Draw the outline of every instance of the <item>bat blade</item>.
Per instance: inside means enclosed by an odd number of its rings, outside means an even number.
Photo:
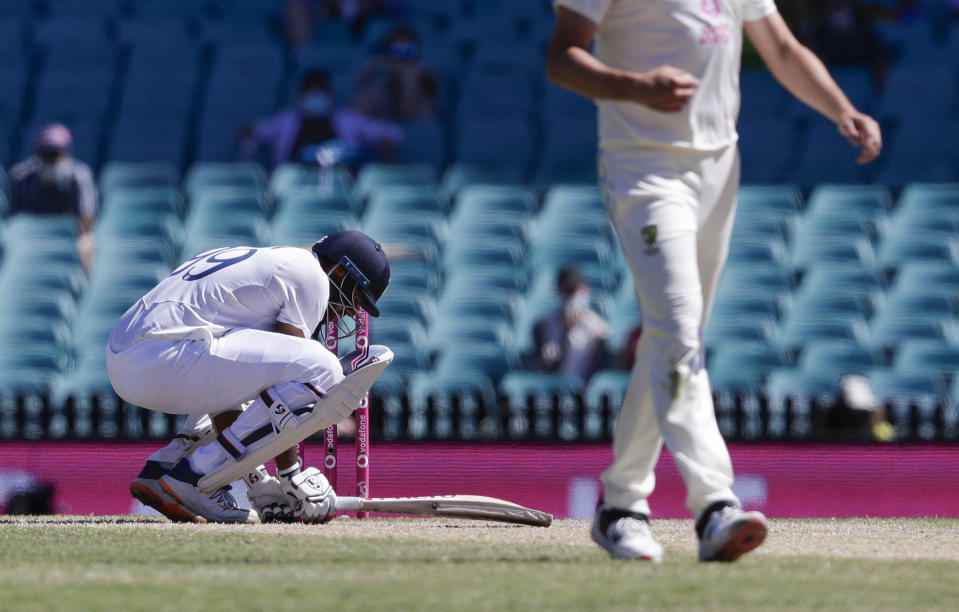
[[[542,527],[548,527],[552,521],[552,515],[503,500],[491,497],[471,495],[447,495],[443,496],[408,497],[400,498],[379,498],[337,497],[337,511],[356,511],[423,516],[437,516],[502,522]]]

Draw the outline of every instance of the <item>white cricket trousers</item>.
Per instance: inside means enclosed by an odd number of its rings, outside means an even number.
[[[107,348],[107,363],[110,380],[118,394],[129,403],[165,413],[198,415],[240,409],[241,404],[256,397],[263,390],[285,382],[311,383],[325,391],[343,379],[342,369],[336,357],[317,341],[253,329],[237,329],[211,341],[154,339],[139,342],[118,353]]]
[[[642,335],[614,435],[614,463],[602,474],[605,504],[649,515],[648,497],[655,487],[654,470],[664,443],[675,460],[687,489],[686,505],[695,519],[715,501],[739,503],[732,491],[733,475],[729,454],[717,424],[704,359],[703,332],[727,252],[734,218],[739,174],[739,155],[736,145],[715,152],[651,149],[599,153],[599,173],[605,204],[631,272],[642,315]]]

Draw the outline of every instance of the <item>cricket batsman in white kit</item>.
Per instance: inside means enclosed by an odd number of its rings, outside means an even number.
[[[597,102],[599,117],[599,179],[606,207],[631,270],[643,318],[643,332],[614,437],[614,462],[603,474],[604,493],[592,530],[592,538],[615,559],[660,561],[664,551],[649,529],[650,508],[647,500],[655,485],[654,469],[664,443],[672,454],[687,488],[686,505],[694,518],[701,561],[732,561],[761,544],[768,530],[762,513],[744,511],[732,490],[733,474],[729,455],[717,425],[704,361],[703,332],[728,249],[734,217],[739,170],[736,124],[739,108],[739,70],[744,29],[774,76],[795,96],[836,123],[838,131],[861,150],[857,162],[866,163],[880,154],[881,136],[877,122],[855,109],[817,58],[794,38],[771,0],[553,0],[558,16],[546,56],[549,79]]]
[[[362,232],[346,230],[322,238],[309,250],[291,247],[230,247],[206,252],[182,264],[125,313],[111,333],[106,352],[109,377],[117,393],[127,402],[164,413],[190,415],[178,438],[152,455],[131,487],[133,495],[175,521],[249,522],[277,519],[324,522],[335,513],[336,495],[319,469],[302,467],[296,445],[304,438],[291,434],[305,417],[322,420],[322,427],[342,421],[359,405],[326,401],[330,389],[344,380],[344,365],[320,343],[309,339],[326,315],[354,317],[357,306],[378,317],[377,301],[390,283],[390,266],[381,246]],[[272,440],[293,445],[275,450],[276,479],[262,466],[251,466],[246,473],[252,510],[239,508],[227,485],[207,494],[198,489],[200,478],[244,459],[249,448],[267,448]],[[367,359],[375,361],[385,347],[372,346]],[[365,365],[353,363],[347,370]]]

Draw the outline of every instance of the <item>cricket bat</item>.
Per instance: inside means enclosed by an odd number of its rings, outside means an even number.
[[[528,508],[503,500],[491,497],[471,495],[446,495],[438,496],[383,498],[337,497],[336,510],[346,512],[367,512],[424,516],[434,516],[503,522],[542,527],[549,527],[553,518],[551,514]]]

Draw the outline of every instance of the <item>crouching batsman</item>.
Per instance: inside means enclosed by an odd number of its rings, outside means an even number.
[[[152,454],[131,486],[131,494],[174,521],[248,522],[282,520],[323,523],[335,514],[336,495],[319,469],[302,466],[297,447],[303,439],[349,416],[393,356],[387,347],[377,346],[339,359],[310,336],[328,316],[355,318],[357,307],[378,317],[377,301],[390,283],[390,266],[381,246],[361,231],[340,231],[324,237],[309,250],[292,247],[231,247],[208,251],[184,263],[133,305],[113,328],[106,351],[109,376],[114,389],[126,402],[164,413],[189,415],[183,428],[171,443]],[[228,484],[241,478],[247,481],[252,509],[239,508]],[[274,459],[278,477],[271,476],[262,464]],[[356,331],[341,323],[341,338]]]

